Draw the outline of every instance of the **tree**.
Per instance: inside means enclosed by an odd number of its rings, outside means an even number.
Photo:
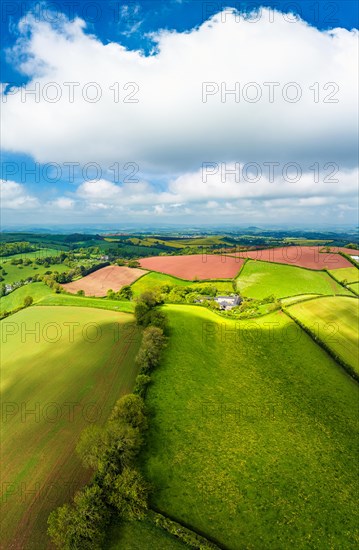
[[[150,310],[150,308],[144,303],[140,302],[136,304],[134,314],[138,325],[143,326],[145,322],[146,316]]]
[[[129,394],[119,399],[116,404],[110,416],[110,421],[121,421],[135,428],[144,429],[147,425],[147,420],[145,414],[145,407],[143,399],[137,395]]]
[[[119,297],[123,299],[126,299],[131,300],[133,293],[132,289],[130,285],[124,285],[121,289],[119,293]]]
[[[26,296],[24,300],[24,307],[28,307],[32,305],[33,301],[33,298],[30,296]]]
[[[145,315],[144,322],[144,326],[148,326],[151,325],[160,328],[164,333],[167,328],[167,316],[161,311],[157,309],[153,309],[155,310],[151,310]]]
[[[126,467],[120,475],[115,478],[112,488],[112,492],[109,499],[110,503],[117,508],[121,515],[121,516],[131,520],[141,519],[143,518],[148,507],[148,494],[150,486],[144,479],[140,472],[134,469]]]
[[[84,290],[80,289],[82,290],[78,290],[77,293],[78,296],[85,296],[85,294]]]
[[[136,268],[140,267],[140,263],[136,260],[132,259],[133,260],[129,260],[127,266],[128,264],[128,267],[132,268]]]
[[[96,484],[82,490],[75,495],[74,501],[74,505],[65,504],[51,513],[48,519],[48,532],[55,545],[63,550],[100,550],[103,546],[105,535],[105,528],[109,521],[110,517],[109,509],[105,503],[102,489]]]
[[[166,339],[161,328],[149,326],[144,331],[141,347],[136,357],[136,362],[142,371],[141,374],[146,374],[146,372],[151,370],[159,364],[160,357],[162,349],[165,344]]]

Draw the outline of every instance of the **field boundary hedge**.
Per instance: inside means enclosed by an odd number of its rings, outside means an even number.
[[[340,250],[339,254],[350,262],[355,267],[358,269],[359,269],[358,264],[350,255],[345,253],[341,251]]]
[[[185,524],[178,521],[159,511],[153,507],[149,509],[148,516],[154,525],[163,529],[175,538],[179,539],[187,545],[198,550],[227,550],[227,548],[218,544],[218,543],[197,531]]]
[[[334,359],[346,372],[348,374],[357,382],[359,382],[359,376],[350,365],[339,356],[321,339],[308,327],[291,313],[290,313],[286,307],[282,307],[282,311],[289,317],[312,338],[317,345],[318,345]]]
[[[349,283],[345,286],[342,282],[335,278],[333,274],[327,269],[325,270],[329,276],[330,277],[338,284],[343,288],[350,291],[351,292],[355,294],[353,290],[349,289],[348,286]]]

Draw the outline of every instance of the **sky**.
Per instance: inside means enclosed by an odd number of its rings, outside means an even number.
[[[358,224],[358,3],[349,1],[205,2],[180,0],[118,2],[88,1],[40,2],[3,0],[1,7],[1,199],[3,227],[25,225],[153,223],[222,224]]]

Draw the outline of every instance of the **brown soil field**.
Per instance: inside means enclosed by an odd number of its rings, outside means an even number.
[[[80,290],[84,291],[86,296],[91,296],[100,297],[105,296],[108,290],[118,291],[122,286],[130,284],[146,273],[141,269],[135,268],[131,268],[124,266],[107,266],[92,273],[78,280],[61,285],[67,292],[76,293]]]
[[[188,280],[192,280],[196,278],[201,280],[210,279],[229,279],[235,277],[243,264],[242,258],[222,255],[201,255],[165,256],[159,256],[141,259],[140,264],[142,268],[163,273]]]
[[[350,256],[353,255],[359,255],[359,250],[355,249],[350,249],[343,247],[330,247],[330,252],[334,253],[338,253],[341,252],[346,254]],[[322,248],[321,248],[322,250],[324,249]]]
[[[269,249],[241,252],[235,254],[236,257],[255,259],[264,261],[275,262],[318,270],[328,269],[332,270],[338,268],[351,267],[352,265],[349,261],[337,253],[333,253],[319,252],[324,247],[290,246],[292,247],[271,248]]]

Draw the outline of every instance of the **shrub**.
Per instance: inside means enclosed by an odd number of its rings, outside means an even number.
[[[129,266],[127,267],[133,268],[137,268],[141,265],[140,264],[137,260],[129,260],[127,265]]]
[[[28,307],[32,305],[33,301],[33,298],[30,296],[26,296],[24,300],[24,307]]]
[[[126,299],[131,300],[133,293],[132,289],[130,285],[124,285],[118,294],[121,299]]]
[[[147,388],[151,381],[151,377],[147,375],[143,374],[139,374],[136,378],[135,385],[133,392],[133,393],[142,396],[140,397],[144,397],[146,392]]]
[[[110,503],[119,511],[122,517],[132,520],[141,519],[143,518],[148,507],[147,499],[148,500],[149,485],[138,470],[126,467],[121,474],[115,478],[112,488],[112,492],[109,498]]]

